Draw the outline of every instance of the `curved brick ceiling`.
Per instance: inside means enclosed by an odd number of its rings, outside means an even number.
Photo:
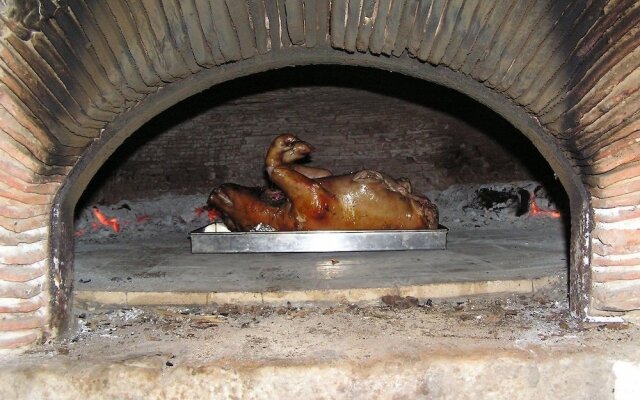
[[[51,256],[49,233],[53,198],[87,148],[118,116],[143,104],[148,96],[206,70],[214,70],[264,55],[302,52],[319,58],[328,51],[392,60],[410,57],[417,65],[442,66],[476,82],[532,115],[570,162],[591,196],[593,231],[585,265],[591,264],[591,310],[627,310],[640,307],[640,129],[638,91],[640,83],[640,3],[632,0],[553,1],[389,0],[6,0],[0,2],[0,248],[0,347],[14,347],[30,343],[52,332],[52,292],[66,282],[56,273],[59,261]]]

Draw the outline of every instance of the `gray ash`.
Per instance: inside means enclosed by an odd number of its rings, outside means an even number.
[[[552,199],[547,188],[535,181],[520,181],[509,183],[497,183],[478,185],[454,185],[444,190],[432,191],[425,194],[439,207],[440,223],[451,229],[501,229],[511,227],[526,227],[559,223],[550,217],[533,217],[528,214],[531,196],[534,196],[539,208],[555,210],[555,203]],[[102,205],[98,207],[108,218],[117,218],[121,228],[117,233],[108,227],[98,223],[93,213],[93,205],[77,211],[76,223],[76,240],[98,242],[115,242],[121,240],[144,239],[177,232],[184,233],[186,242],[188,233],[210,223],[206,206],[207,194],[187,195],[167,195],[156,199],[137,201],[124,200],[112,205]]]

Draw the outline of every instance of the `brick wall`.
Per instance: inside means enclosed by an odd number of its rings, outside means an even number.
[[[509,113],[511,121],[530,125],[530,136],[550,153],[576,207],[572,212],[570,291],[572,313],[583,318],[595,312],[640,309],[639,179],[638,68],[640,57],[637,37],[640,3],[635,0],[583,2],[517,2],[511,8],[496,8],[489,2],[432,2],[439,10],[416,9],[417,2],[394,2],[389,12],[350,14],[352,1],[317,1],[317,7],[299,8],[299,2],[226,1],[227,9],[220,12],[196,12],[193,2],[162,2],[117,1],[67,2],[1,1],[0,148],[0,280],[3,296],[0,319],[0,348],[19,346],[58,332],[69,320],[72,261],[71,230],[66,224],[66,197],[55,199],[61,186],[77,173],[93,173],[96,163],[83,163],[72,173],[70,168],[80,159],[112,146],[108,121],[128,121],[130,107],[136,103],[141,116],[149,116],[156,101],[173,101],[179,94],[200,90],[208,79],[313,62],[333,62],[373,66],[385,70],[408,71],[424,79],[438,79]],[[160,192],[194,190],[232,177],[237,165],[262,158],[242,147],[225,171],[219,155],[225,143],[215,140],[243,127],[253,136],[274,127],[249,123],[251,119],[236,110],[234,129],[227,129],[223,106],[204,119],[216,122],[189,146],[191,157],[173,151],[172,138],[185,131],[183,116],[231,102],[251,104],[245,95],[267,94],[270,89],[310,85],[302,71],[297,83],[284,85],[271,75],[207,92],[161,117],[130,142],[98,178],[89,194],[98,198],[152,195]],[[435,131],[441,118],[419,118],[417,123],[391,104],[380,106],[359,96],[348,103],[346,93],[321,96],[317,90],[294,102],[291,88],[281,101],[267,104],[264,111],[280,132],[296,121],[285,116],[294,109],[305,110],[314,117],[337,115],[306,133],[349,132],[340,138],[354,140],[369,123],[375,132],[383,134],[389,123],[395,132],[390,140],[401,135],[400,122],[421,130],[428,143],[411,143],[403,153],[395,143],[393,150],[424,163],[413,180],[420,186],[464,179],[494,180],[486,175],[518,172],[512,162],[499,164],[501,152],[487,143],[475,145],[472,133],[450,134]],[[408,85],[387,74],[344,74],[345,79],[315,83],[317,89],[330,83],[351,88],[374,89],[402,100],[409,109],[417,103],[461,116],[472,113],[492,138],[504,134],[486,111],[449,100],[449,96],[411,80]],[[385,153],[385,146],[361,150],[325,140],[321,142],[355,158],[356,152]],[[345,117],[352,105],[365,104],[366,115]],[[507,147],[526,152],[526,146],[510,141]],[[224,26],[216,35],[205,34],[214,26]],[[333,112],[320,105],[327,96]],[[155,154],[154,161],[145,163],[145,154]],[[211,163],[204,168],[200,150]],[[191,180],[183,172],[194,167]],[[387,170],[395,167],[385,164],[374,167]],[[428,160],[418,151],[428,148]],[[452,170],[465,171],[450,179]],[[485,161],[499,168],[483,168]],[[376,124],[372,115],[383,115]],[[347,118],[349,126],[337,126]],[[467,147],[460,151],[461,137]]]
[[[417,191],[446,187],[456,183],[507,181],[532,178],[542,179],[550,173],[546,164],[523,135],[513,134],[514,128],[488,109],[464,96],[443,88],[402,76],[378,71],[338,68],[320,69],[306,68],[271,72],[220,85],[187,100],[151,121],[124,144],[96,176],[85,196],[85,202],[116,202],[121,199],[152,197],[172,192],[181,194],[207,192],[220,183],[230,181],[248,185],[263,185],[262,162],[268,144],[278,133],[293,132],[316,146],[312,164],[329,168],[335,173],[344,173],[364,168],[378,169],[399,177],[409,177]]]

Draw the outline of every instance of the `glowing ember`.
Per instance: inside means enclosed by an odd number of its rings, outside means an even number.
[[[561,216],[560,212],[556,210],[547,210],[541,209],[538,205],[536,201],[535,194],[531,192],[529,214],[533,216],[545,216],[553,218],[560,218]]]
[[[76,231],[74,235],[75,237],[79,237],[83,236],[86,232],[86,230],[84,229],[80,229]]]
[[[120,231],[120,225],[117,219],[118,218],[109,218],[104,214],[96,207],[93,207],[93,213],[95,217],[100,223],[101,224],[110,228],[116,233]]]
[[[210,222],[215,222],[220,216],[221,215],[219,211],[214,209],[209,209],[208,212],[208,218]]]
[[[209,221],[211,222],[215,222],[220,216],[221,215],[219,211],[215,209],[213,209],[207,206],[204,206],[200,207],[195,207],[194,211],[197,217],[201,217],[202,215],[206,213]]]

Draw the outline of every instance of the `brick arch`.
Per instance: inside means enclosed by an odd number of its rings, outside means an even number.
[[[234,77],[291,65],[326,63],[370,66],[392,70],[452,87],[495,109],[530,138],[562,180],[572,202],[571,300],[573,312],[580,315],[640,308],[640,170],[640,128],[638,123],[639,41],[640,4],[632,0],[579,2],[535,1],[480,2],[459,0],[112,0],[33,0],[3,2],[0,8],[0,234],[0,347],[21,346],[64,330],[70,303],[72,260],[72,214],[78,197],[103,160],[143,122],[189,95]]]

